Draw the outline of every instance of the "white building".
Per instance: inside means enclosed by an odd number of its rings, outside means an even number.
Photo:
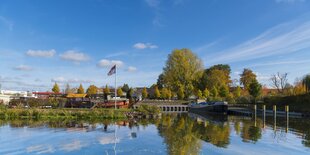
[[[33,92],[22,91],[19,91],[5,90],[0,90],[0,101],[2,101],[6,106],[10,101],[12,99],[18,99],[22,97],[25,98],[35,98],[35,95],[31,93]]]

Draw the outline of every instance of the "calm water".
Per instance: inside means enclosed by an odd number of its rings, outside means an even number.
[[[286,118],[277,118],[276,125],[272,117],[266,119],[265,123],[261,118],[255,119],[235,116],[223,117],[186,115],[169,114],[171,115],[163,115],[161,119],[156,120],[124,121],[77,121],[71,120],[49,121],[20,120],[8,121],[0,121],[0,154],[89,154],[123,154],[127,155],[132,154],[136,155],[141,154],[202,154],[288,154],[310,154],[310,120],[289,118],[289,128],[287,128]]]

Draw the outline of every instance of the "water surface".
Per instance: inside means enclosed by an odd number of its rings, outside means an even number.
[[[177,155],[182,154],[288,154],[310,154],[310,121],[306,119],[298,119],[290,118],[288,124],[286,118],[277,118],[276,122],[272,117],[268,117],[264,123],[263,119],[257,118],[230,116],[226,117],[212,116],[202,116],[191,114],[170,114],[163,115],[161,119],[149,120],[120,120],[116,121],[108,120],[95,121],[59,120],[22,120],[0,121],[0,154],[106,154],[122,154],[126,155],[131,154],[137,155],[141,154],[173,154]]]

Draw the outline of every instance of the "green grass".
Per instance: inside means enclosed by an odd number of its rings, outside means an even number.
[[[132,110],[128,109],[77,109],[65,109],[67,108],[61,109],[19,109],[1,108],[0,111],[0,118],[5,119],[18,119],[29,118],[34,119],[32,118],[39,119],[45,118],[52,119],[64,118],[75,119],[108,119],[127,118],[126,113]]]

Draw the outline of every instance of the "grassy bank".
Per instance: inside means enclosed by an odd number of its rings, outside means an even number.
[[[5,119],[10,119],[29,118],[33,118],[40,119],[45,118],[54,119],[60,118],[81,119],[108,119],[127,118],[126,113],[130,112],[132,110],[128,109],[76,109],[17,109],[4,108],[0,109],[0,118]]]

